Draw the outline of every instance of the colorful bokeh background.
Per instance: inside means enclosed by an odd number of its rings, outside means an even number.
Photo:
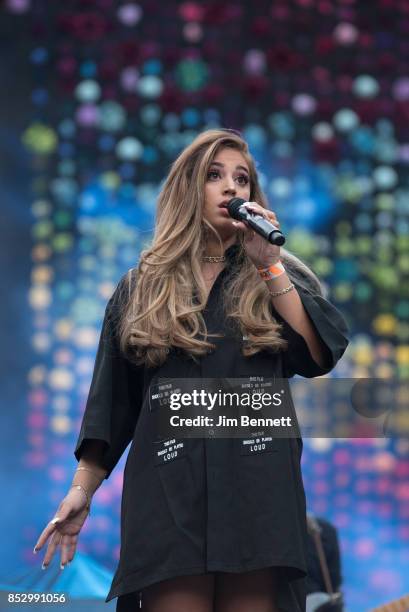
[[[3,504],[2,573],[19,564],[34,568],[40,562],[31,554],[35,541],[67,490],[75,467],[73,451],[89,387],[104,308],[120,276],[137,262],[138,253],[151,239],[157,193],[174,157],[203,129],[219,126],[242,130],[256,159],[263,187],[287,237],[287,247],[307,262],[322,279],[332,300],[345,315],[351,330],[350,345],[332,377],[409,379],[409,0],[300,0],[207,2],[82,0],[48,3],[41,0],[6,0],[1,9],[3,88],[0,123],[3,170],[1,243],[4,256],[2,319],[7,322],[1,360],[4,379],[2,398]],[[409,439],[305,439],[303,470],[309,510],[330,519],[339,529],[347,610],[363,612],[409,591]],[[93,515],[84,528],[79,549],[113,572],[118,558],[122,461],[94,498]]]

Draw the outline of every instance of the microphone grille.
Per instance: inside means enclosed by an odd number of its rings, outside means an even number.
[[[241,198],[235,197],[230,200],[227,206],[230,216],[236,219],[241,219],[238,215],[238,211],[241,206],[247,201]]]

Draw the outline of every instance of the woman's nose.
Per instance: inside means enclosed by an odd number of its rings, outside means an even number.
[[[231,193],[236,193],[236,188],[235,184],[233,180],[226,179],[223,190],[225,194],[226,193],[228,192]]]

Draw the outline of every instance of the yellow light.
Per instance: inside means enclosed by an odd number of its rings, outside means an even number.
[[[70,407],[70,402],[69,397],[68,397],[64,395],[55,395],[52,401],[52,405],[55,410],[62,412],[67,411]]]
[[[66,340],[70,339],[73,328],[73,322],[68,319],[61,319],[56,322],[54,328],[54,332],[58,340]]]
[[[33,335],[31,341],[33,348],[39,352],[47,352],[51,345],[51,338],[49,334],[44,332],[40,332]]]
[[[51,430],[57,434],[64,435],[70,432],[72,428],[71,423],[71,419],[64,415],[57,415],[59,416],[52,417],[50,421]]]
[[[48,245],[44,244],[36,244],[38,245],[34,246],[31,252],[32,259],[37,262],[41,261],[45,261],[51,257],[52,251],[51,249]]]
[[[71,371],[61,367],[53,368],[49,373],[48,380],[49,387],[56,390],[61,390],[65,391],[73,389],[74,384],[74,379],[73,375]]]
[[[355,362],[360,366],[367,366],[372,364],[374,359],[373,355],[373,351],[371,347],[367,345],[356,346],[354,353]]]
[[[393,315],[387,314],[383,314],[376,317],[373,321],[373,327],[376,333],[383,335],[390,335],[395,333],[397,324],[397,319]]]
[[[391,378],[393,377],[395,372],[395,368],[389,364],[387,363],[380,363],[375,369],[375,376],[381,378]]]
[[[396,348],[396,361],[400,364],[405,365],[409,364],[409,345],[401,345]]]
[[[87,327],[83,327],[76,330],[73,337],[73,341],[76,346],[80,348],[88,349],[92,349],[95,347],[98,340],[99,332],[95,328]]]
[[[45,366],[41,365],[39,365],[31,368],[28,373],[28,381],[33,385],[39,385],[44,383],[45,381],[47,371]]]
[[[111,171],[110,172],[106,172],[100,176],[100,181],[102,185],[102,186],[106,188],[107,189],[117,189],[121,183],[121,179],[118,173]]]
[[[38,266],[33,269],[31,275],[31,279],[34,284],[43,284],[50,283],[54,276],[54,272],[51,266],[41,265],[43,266]]]

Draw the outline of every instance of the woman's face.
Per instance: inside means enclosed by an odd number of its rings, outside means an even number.
[[[204,217],[219,233],[223,239],[234,234],[237,230],[232,224],[233,220],[228,213],[226,205],[232,197],[240,197],[247,201],[250,199],[250,178],[248,165],[243,155],[236,149],[226,147],[219,150],[209,169],[205,185],[205,194]]]

